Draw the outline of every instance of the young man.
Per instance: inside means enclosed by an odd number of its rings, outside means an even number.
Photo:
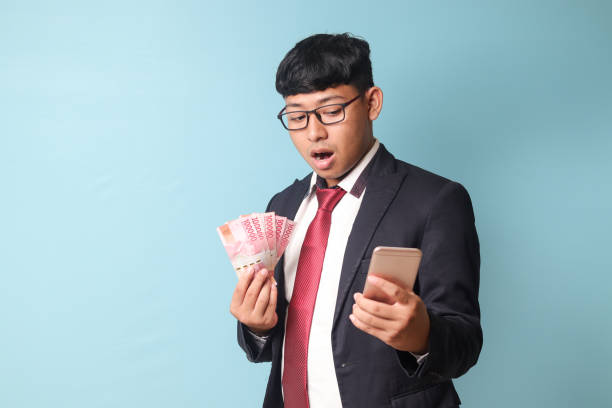
[[[272,365],[263,407],[449,407],[461,404],[451,380],[463,374],[476,363],[482,344],[478,297],[480,257],[472,207],[468,192],[459,184],[394,158],[373,135],[372,124],[382,110],[383,94],[373,83],[368,43],[352,36],[319,34],[300,41],[285,57],[277,70],[276,87],[286,103],[279,117],[300,154],[315,171],[274,196],[266,209],[295,220],[297,225],[294,237],[273,273],[278,287],[268,278],[268,271],[241,275],[229,308],[238,321],[238,340],[251,362],[272,361]],[[378,246],[421,248],[423,256],[414,288],[404,288],[382,278],[366,277],[373,249]],[[389,302],[374,301],[362,295],[366,278],[389,296]]]

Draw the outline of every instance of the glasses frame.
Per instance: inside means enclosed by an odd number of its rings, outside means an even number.
[[[315,115],[321,124],[326,125],[330,125],[338,123],[344,121],[346,117],[346,113],[345,108],[358,99],[363,95],[360,93],[355,97],[347,102],[341,103],[336,103],[324,105],[311,110],[298,110],[294,111],[286,112],[287,107],[286,106],[278,113],[277,117],[285,129],[289,131],[293,131],[306,129],[308,127],[310,115],[311,113]],[[343,113],[342,119],[329,123],[323,123],[321,116],[317,111],[323,108],[329,107],[330,106],[341,106]],[[290,113],[298,113],[300,112],[306,114],[306,122],[304,126],[300,128],[296,129],[289,129],[285,124],[282,119],[282,117]]]

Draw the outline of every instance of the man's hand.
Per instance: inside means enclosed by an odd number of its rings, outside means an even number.
[[[373,284],[383,291],[390,299],[389,303],[385,303],[366,298],[360,293],[355,293],[354,298],[356,302],[353,306],[353,312],[349,317],[352,323],[361,330],[376,337],[390,346],[398,350],[407,351],[417,354],[424,354],[428,352],[428,345],[430,326],[429,316],[425,305],[419,296],[413,292],[380,277],[369,275],[368,279],[370,284]]]
[[[258,335],[264,335],[276,325],[278,317],[275,311],[277,300],[277,289],[271,278],[270,272],[266,269],[262,269],[255,273],[252,268],[242,274],[239,279],[231,300],[230,309],[231,314],[248,327],[253,332]]]

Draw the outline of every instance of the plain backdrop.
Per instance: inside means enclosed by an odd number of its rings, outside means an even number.
[[[284,103],[273,87],[276,69],[283,56],[298,40],[315,33],[350,32],[369,40],[375,81],[384,91],[384,108],[374,127],[375,135],[396,157],[464,184],[472,196],[481,244],[481,302],[484,345],[478,364],[455,382],[465,407],[612,407],[612,320],[612,263],[610,256],[612,220],[612,4],[607,1],[311,1],[307,2],[195,1],[0,1],[0,406],[4,408],[65,407],[257,407],[262,403],[269,366],[249,364],[236,343],[235,324],[228,305],[237,280],[214,228],[244,213],[264,210],[271,196],[309,171],[275,116]]]

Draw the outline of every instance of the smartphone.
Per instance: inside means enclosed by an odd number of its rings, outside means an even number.
[[[422,255],[422,252],[416,248],[388,247],[379,246],[375,248],[369,266],[368,275],[372,274],[383,278],[393,282],[405,288],[412,290],[415,282]],[[366,280],[363,295],[368,298],[388,303],[393,302],[386,294]]]

